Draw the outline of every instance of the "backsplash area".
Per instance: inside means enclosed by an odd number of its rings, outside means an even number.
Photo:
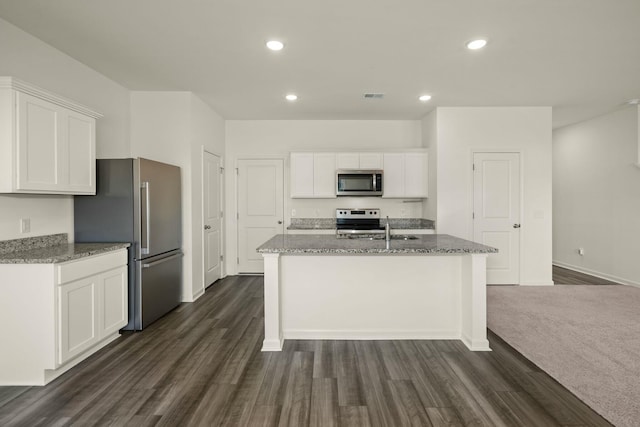
[[[336,226],[336,218],[292,218],[290,224],[286,229],[295,230],[316,230],[331,229],[335,230]],[[435,229],[435,222],[431,220],[419,218],[389,218],[389,222],[392,229]],[[381,219],[381,224],[385,223],[387,219]]]
[[[67,233],[73,240],[73,196],[61,195],[15,194],[0,194],[0,240],[19,239],[50,234]],[[21,225],[22,219],[29,220],[29,231],[23,232]]]
[[[292,218],[335,218],[335,210],[338,208],[379,208],[382,218],[387,216],[397,218],[422,218],[422,199],[386,199],[379,197],[341,197],[329,199],[288,199],[289,208],[285,215]]]

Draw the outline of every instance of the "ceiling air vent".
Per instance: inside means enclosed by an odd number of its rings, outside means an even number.
[[[365,93],[364,96],[365,99],[382,99],[384,96],[384,94],[382,93]]]

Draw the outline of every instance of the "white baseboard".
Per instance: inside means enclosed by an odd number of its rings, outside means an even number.
[[[526,282],[520,283],[520,286],[553,286],[556,284],[552,281],[548,282]]]
[[[263,345],[261,351],[266,352],[277,352],[282,351],[284,341],[283,337],[279,339],[271,340],[266,340],[266,338],[263,342]]]
[[[200,289],[199,291],[194,294],[192,300],[187,302],[194,302],[198,299],[203,295],[204,295],[205,291],[204,289]]]
[[[472,351],[492,351],[490,348],[488,339],[477,340],[473,340],[465,334],[462,334],[461,341]]]
[[[640,287],[640,282],[633,281],[612,275],[581,267],[554,260],[553,265],[586,274],[607,280],[613,282],[624,285],[632,286],[636,287]]]
[[[44,383],[34,384],[30,383],[26,384],[9,384],[12,385],[37,385],[44,386],[80,363],[94,353],[121,337],[120,331],[116,331],[116,332],[106,337],[96,346],[92,347],[57,369],[53,370],[46,369],[44,372]]]
[[[287,329],[283,330],[284,339],[317,340],[446,340],[461,339],[461,335],[459,331],[451,330],[356,330],[296,330]]]

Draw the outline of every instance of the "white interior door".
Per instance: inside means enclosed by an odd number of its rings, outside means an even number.
[[[487,261],[487,284],[519,284],[520,266],[519,250],[520,246],[520,164],[519,153],[474,153],[474,210],[473,219],[474,240],[499,249],[499,253],[489,255]]]
[[[203,197],[204,249],[204,287],[206,288],[221,277],[222,273],[222,233],[221,184],[222,170],[220,157],[205,151],[203,157]]]
[[[260,273],[264,272],[262,256],[256,252],[256,248],[275,235],[284,233],[283,219],[283,159],[240,159],[238,163],[237,177],[238,185],[238,273]]]

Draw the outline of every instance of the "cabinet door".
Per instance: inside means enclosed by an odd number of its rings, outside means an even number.
[[[16,191],[68,194],[95,194],[95,119],[57,105],[48,101],[20,92],[16,92],[17,104],[17,168]]]
[[[59,184],[59,176],[58,163],[63,155],[61,135],[61,130],[59,126],[59,116],[61,112],[61,108],[51,103],[30,95],[17,92],[17,161],[18,167],[16,183],[16,190],[34,190],[55,191]]]
[[[99,275],[86,278],[58,286],[58,318],[58,363],[62,364],[78,355],[92,346],[100,339],[98,324],[99,314],[98,298],[99,286]]]
[[[405,168],[405,178],[404,193],[405,197],[416,197],[423,198],[428,196],[428,157],[427,153],[415,152],[417,153],[405,153],[405,160],[404,164]]]
[[[405,181],[404,164],[404,153],[384,153],[383,162],[383,168],[384,172],[383,179],[383,198],[404,197],[404,185]]]
[[[356,169],[360,168],[359,153],[339,153],[336,155],[337,163],[337,169]]]
[[[313,153],[291,153],[290,158],[290,185],[291,197],[294,198],[313,197],[314,191],[314,157]]]
[[[336,157],[335,153],[314,153],[314,166],[313,170],[314,180],[314,197],[329,198],[336,198]]]
[[[362,169],[383,169],[383,158],[382,153],[359,153],[359,167]]]
[[[100,329],[99,333],[100,339],[118,331],[128,323],[127,288],[127,267],[123,266],[102,274],[100,279],[101,285],[101,298],[99,298],[101,305],[101,321],[97,323]]]
[[[78,194],[84,193],[95,194],[95,119],[83,115],[69,110],[64,116],[65,123],[63,127],[65,130],[65,144],[68,149],[68,153],[66,165],[60,164],[61,168],[61,172],[67,174],[67,178],[61,181],[65,183],[66,190]]]

